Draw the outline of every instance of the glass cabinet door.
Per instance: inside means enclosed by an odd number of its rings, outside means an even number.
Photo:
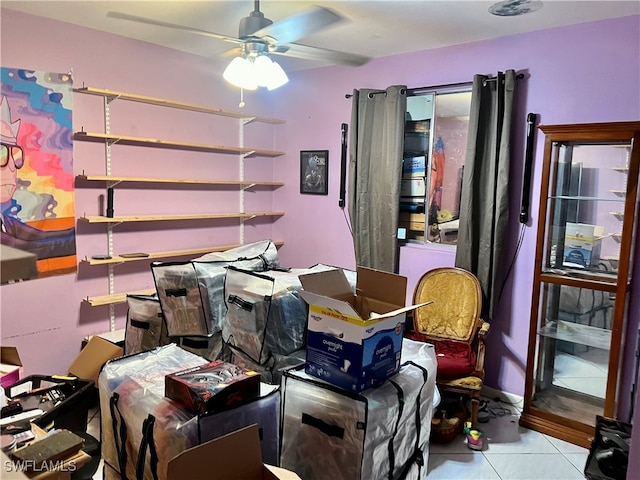
[[[640,153],[632,147],[640,138],[638,121],[625,124],[589,124],[585,126],[540,126],[546,137],[533,295],[525,403],[521,424],[588,447],[588,439],[595,426],[598,415],[615,417],[623,350],[628,300],[631,281],[637,200],[637,179]]]
[[[614,283],[620,256],[620,244],[624,216],[630,149],[630,144],[585,145],[555,142],[552,146],[552,180],[547,208],[548,236],[545,246],[544,268],[550,270],[559,269],[564,274],[578,276],[585,273],[600,275]]]

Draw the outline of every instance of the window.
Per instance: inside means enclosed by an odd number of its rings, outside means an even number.
[[[401,183],[400,216],[398,238],[415,242],[456,244],[457,237],[462,175],[466,151],[471,97],[471,90],[459,91],[451,92],[435,92],[416,94],[407,98],[403,163],[403,173]]]

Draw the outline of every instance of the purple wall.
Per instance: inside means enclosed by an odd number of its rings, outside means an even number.
[[[238,111],[239,91],[228,86],[207,59],[72,25],[2,9],[1,24],[1,49],[2,66],[64,73],[73,68],[74,87],[88,86],[164,98]],[[109,331],[109,306],[90,307],[81,299],[108,293],[107,267],[81,264],[76,274],[5,285],[0,288],[2,345],[17,345],[27,374],[64,374],[80,349],[82,338],[87,335]],[[239,120],[115,100],[111,105],[111,132],[127,135],[233,146],[239,144]],[[178,178],[236,179],[239,175],[238,156],[119,146],[113,146],[112,174],[117,175]],[[116,215],[141,214],[231,212],[240,210],[238,188],[216,188],[122,184],[115,189]],[[175,250],[239,243],[238,220],[232,222],[206,221],[137,225],[131,223],[114,228],[114,252]],[[103,131],[102,97],[73,94],[73,130]],[[115,292],[153,287],[153,279],[147,262],[135,262],[115,267]],[[104,146],[80,141],[74,143],[74,172],[98,175],[105,173]],[[78,259],[107,251],[107,239],[105,226],[77,223]],[[104,185],[88,184],[76,187],[76,216],[99,214]],[[245,145],[253,147],[280,150],[274,126],[253,122],[245,128]],[[285,163],[287,159],[258,157],[246,160],[246,178],[256,180],[275,180],[272,163]],[[245,194],[246,211],[273,210],[273,194],[271,189],[255,189]],[[247,94],[246,99],[249,113],[274,117],[270,104],[274,95]],[[246,242],[277,236],[268,222],[253,219],[245,229]],[[126,304],[116,306],[116,328],[124,327]]]
[[[358,69],[337,66],[291,74],[291,83],[282,89],[285,101],[278,103],[279,115],[286,119],[284,148],[291,155],[300,150],[320,148],[329,149],[331,177],[328,198],[300,196],[293,206],[289,203],[297,188],[297,168],[286,172],[287,187],[275,193],[275,204],[287,205],[288,215],[277,225],[284,239],[296,238],[296,243],[283,247],[281,257],[287,265],[310,265],[318,261],[353,268],[354,254],[344,215],[337,205],[339,178],[340,124],[350,120],[350,101],[343,96],[356,88],[385,88],[393,83],[414,87],[443,84],[471,80],[475,73],[488,74],[511,68],[526,73],[527,79],[518,82],[511,182],[512,218],[509,258],[513,257],[520,226],[518,222],[527,112],[539,113],[542,124],[640,120],[640,18],[635,16],[537,32],[470,44],[378,59]],[[492,321],[492,331],[488,339],[487,384],[519,395],[523,395],[535,243],[543,137],[538,135],[533,168],[531,221],[526,229],[522,246],[505,288],[498,315]],[[445,246],[412,246],[402,248],[400,254],[400,273],[408,276],[411,289],[423,272],[435,267],[454,263],[455,250]],[[632,307],[635,332],[639,305]],[[623,382],[629,385],[631,371],[627,369]]]
[[[291,83],[273,92],[254,94],[248,99],[248,111],[283,118],[288,122],[269,133],[257,132],[259,142],[269,137],[273,148],[289,152],[274,161],[273,179],[284,180],[287,185],[260,199],[288,213],[274,225],[272,237],[287,242],[280,252],[283,265],[301,267],[320,262],[354,268],[354,253],[345,214],[338,208],[341,123],[350,121],[350,101],[343,96],[356,88],[382,88],[398,84],[414,87],[472,80],[474,73],[490,74],[511,68],[528,74],[518,85],[511,186],[513,204],[509,258],[513,256],[520,227],[517,221],[520,199],[526,113],[539,113],[542,124],[640,120],[640,17],[634,16],[506,37],[499,39],[378,59],[358,69],[338,66],[290,73]],[[222,83],[218,72],[211,72],[205,59],[70,25],[4,10],[2,14],[2,65],[63,72],[73,67],[76,86],[82,84],[188,101],[237,110],[238,93]],[[103,278],[92,273],[87,280],[81,275],[40,280],[2,287],[2,343],[18,345],[25,359],[27,373],[60,373],[74,356],[82,336],[106,329],[103,313],[80,306],[80,299],[105,286]],[[488,340],[487,384],[521,396],[526,356],[542,147],[542,138],[539,134],[533,168],[531,221],[525,230],[524,240],[507,283],[498,315],[492,321],[492,332]],[[328,149],[330,170],[329,196],[299,195],[299,150]],[[410,290],[424,271],[437,266],[453,264],[455,252],[450,246],[406,246],[400,252],[400,273],[408,276]],[[636,332],[640,304],[631,304],[630,332]],[[627,390],[633,378],[633,364],[627,364],[621,381]],[[73,119],[89,115],[89,107],[79,102]],[[621,417],[628,411],[629,397],[621,398]],[[85,240],[77,240],[81,251]],[[120,308],[119,328],[124,314]]]

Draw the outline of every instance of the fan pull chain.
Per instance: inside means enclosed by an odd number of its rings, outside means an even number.
[[[244,89],[242,88],[240,88],[240,99],[239,108],[243,108],[245,106],[244,97]]]

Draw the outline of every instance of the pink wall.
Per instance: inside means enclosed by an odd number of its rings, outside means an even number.
[[[511,68],[527,73],[527,78],[519,83],[513,143],[514,157],[510,185],[513,204],[509,257],[513,257],[520,226],[517,221],[519,211],[526,113],[539,113],[543,124],[640,120],[640,18],[636,16],[549,30],[375,60],[360,68],[337,66],[290,73],[291,83],[273,92],[252,95],[249,109],[288,121],[271,132],[257,132],[255,137],[288,154],[275,160],[273,173],[260,169],[260,174],[285,181],[286,186],[256,201],[271,203],[274,210],[286,210],[286,216],[274,223],[273,238],[287,241],[279,253],[283,265],[300,267],[320,262],[352,268],[355,260],[346,215],[338,206],[341,123],[349,123],[351,102],[343,96],[354,88],[384,88],[395,83],[415,87],[471,80],[475,73],[488,74]],[[236,109],[238,94],[220,81],[219,72],[212,72],[207,60],[134,41],[2,9],[2,65],[64,72],[73,66],[76,85],[83,84]],[[2,343],[19,345],[29,373],[61,372],[77,352],[81,336],[106,329],[104,312],[81,307],[80,299],[105,287],[103,277],[90,273],[2,286]],[[536,224],[534,219],[526,226],[523,244],[505,288],[499,313],[492,321],[487,368],[487,384],[517,394],[523,394]],[[330,170],[329,196],[299,195],[299,150],[328,149]],[[400,273],[407,275],[411,289],[424,270],[453,263],[455,254],[451,246],[405,246],[400,253]],[[536,219],[543,138],[539,135],[533,169],[531,216]],[[636,331],[639,305],[631,304],[631,331]],[[75,119],[90,115],[88,106],[78,102]],[[627,364],[622,384],[631,385],[632,366]],[[86,251],[83,238],[79,237],[79,250]]]

